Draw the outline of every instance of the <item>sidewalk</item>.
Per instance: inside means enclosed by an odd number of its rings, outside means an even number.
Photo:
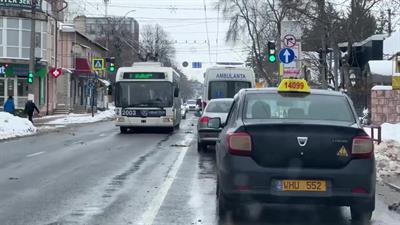
[[[37,116],[33,118],[33,121],[35,126],[39,126],[46,125],[48,123],[58,119],[64,118],[68,115],[64,114],[59,114],[61,115],[57,115],[43,116],[37,117]]]
[[[398,176],[394,176],[386,178],[383,179],[384,183],[393,189],[399,192],[400,192],[400,175],[396,175]]]
[[[68,114],[55,115],[39,117],[36,117],[33,119],[35,126],[48,126],[65,125],[72,124],[91,123],[108,120],[112,119],[115,117],[115,113],[113,108],[111,108],[111,109],[103,111],[98,111],[93,117],[91,113],[81,114],[76,114],[72,113]]]

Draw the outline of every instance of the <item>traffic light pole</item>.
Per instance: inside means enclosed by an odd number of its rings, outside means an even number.
[[[36,25],[35,21],[36,7],[37,2],[34,0],[32,1],[31,12],[31,39],[30,54],[29,69],[29,73],[34,73],[35,67],[35,45],[36,47],[35,40],[35,35]],[[34,93],[33,84],[28,84],[28,92],[29,94],[33,94]]]

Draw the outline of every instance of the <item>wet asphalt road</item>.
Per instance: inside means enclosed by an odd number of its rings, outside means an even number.
[[[182,124],[180,129],[171,134],[146,130],[139,132],[121,135],[112,122],[107,122],[67,128],[56,132],[4,142],[0,142],[0,225],[116,225],[132,224],[136,225],[149,224],[165,225],[180,224],[190,225],[195,224],[247,225],[252,224],[321,224],[344,225],[352,224],[348,209],[334,207],[270,205],[263,207],[256,205],[248,205],[249,215],[239,218],[229,215],[225,218],[219,218],[216,214],[215,181],[215,158],[212,150],[198,155],[195,144],[195,118],[191,115]],[[378,195],[376,208],[371,225],[400,225],[400,214],[389,211]]]

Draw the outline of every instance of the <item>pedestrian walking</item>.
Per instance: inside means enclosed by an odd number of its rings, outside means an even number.
[[[9,113],[13,115],[15,114],[15,106],[13,96],[9,96],[5,103],[4,104],[4,111]]]
[[[25,105],[25,112],[27,113],[29,121],[30,120],[33,124],[33,119],[32,119],[34,111],[35,109],[39,115],[40,111],[39,110],[37,107],[33,101],[34,100],[28,100]]]

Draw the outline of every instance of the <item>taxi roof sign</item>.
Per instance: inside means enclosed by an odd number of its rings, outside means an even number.
[[[306,93],[310,93],[310,89],[308,84],[306,80],[302,79],[283,79],[280,84],[278,88],[278,92],[295,92]]]

